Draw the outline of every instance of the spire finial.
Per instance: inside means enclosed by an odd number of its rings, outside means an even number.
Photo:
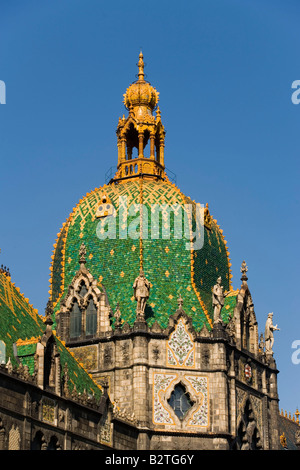
[[[44,323],[47,325],[52,325],[53,323],[52,317],[53,311],[53,304],[51,300],[48,300],[45,311],[45,318]]]
[[[139,71],[138,76],[140,81],[143,81],[144,79],[144,66],[143,55],[142,50],[139,55],[139,60],[137,66],[138,64]]]
[[[81,247],[80,245],[79,256],[79,262],[81,265],[85,265],[86,261],[86,248],[84,243],[82,241]]]
[[[183,300],[180,294],[179,297],[177,300],[178,306],[181,311],[183,304]]]
[[[300,413],[298,409],[298,406],[295,413],[296,417],[296,421],[298,425],[299,423],[299,417]]]
[[[161,119],[159,109],[154,117],[153,113],[157,106],[159,99],[159,94],[155,88],[145,79],[143,54],[141,50],[136,66],[138,67],[137,79],[127,88],[123,102],[129,113],[128,118],[119,120],[117,129],[118,147],[118,160],[117,171],[113,180],[118,180],[132,178],[136,178],[165,179],[164,149],[165,143],[165,131]],[[146,160],[145,149],[147,144],[150,148],[150,158]],[[134,156],[133,150],[135,148],[138,150],[137,157]],[[132,160],[129,164],[128,160]]]
[[[245,261],[244,262],[243,260],[242,265],[240,270],[242,274],[241,280],[243,281],[247,281],[248,279],[247,275],[246,274],[248,270],[248,268]]]

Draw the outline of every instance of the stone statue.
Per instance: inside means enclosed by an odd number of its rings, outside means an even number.
[[[212,303],[214,310],[214,323],[218,323],[222,321],[221,318],[221,311],[224,305],[224,300],[228,293],[224,293],[223,291],[223,287],[221,284],[222,280],[221,277],[219,277],[216,284],[214,285],[212,293]]]
[[[139,316],[143,316],[145,311],[146,303],[149,297],[150,291],[150,283],[145,277],[143,270],[141,268],[139,276],[135,279],[133,286],[135,299],[137,302],[137,315]]]
[[[267,354],[273,354],[273,350],[274,338],[273,331],[278,330],[280,329],[276,326],[278,325],[273,326],[273,313],[269,313],[267,319],[265,327],[265,350]]]

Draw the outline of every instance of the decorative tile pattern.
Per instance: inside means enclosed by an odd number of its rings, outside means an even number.
[[[150,327],[156,320],[164,329],[168,324],[169,316],[177,310],[176,298],[181,294],[184,299],[185,312],[192,318],[194,330],[200,331],[205,324],[210,329],[212,325],[211,288],[215,283],[217,274],[222,276],[223,284],[226,291],[230,286],[230,273],[228,253],[222,233],[216,222],[212,221],[211,230],[204,229],[204,244],[201,250],[195,251],[186,249],[187,238],[175,238],[174,221],[174,214],[183,209],[185,204],[191,204],[194,209],[196,203],[183,195],[177,187],[168,181],[133,180],[124,183],[106,185],[93,191],[80,200],[61,230],[55,245],[51,270],[51,281],[50,290],[56,314],[60,307],[60,301],[66,292],[78,268],[78,254],[81,243],[85,243],[88,252],[93,257],[87,259],[87,267],[95,279],[101,277],[102,283],[106,289],[111,307],[114,311],[118,302],[122,313],[122,320],[132,325],[136,315],[136,303],[131,301],[133,292],[132,286],[142,263],[146,278],[152,283],[149,300],[145,314]],[[108,229],[108,221],[95,216],[104,193],[114,206],[116,215],[114,222],[115,238],[103,237]],[[161,213],[159,226],[151,225],[153,210],[155,205],[163,209]],[[189,218],[189,233],[195,230],[195,216]],[[167,226],[170,215],[170,237],[164,238],[163,233]],[[140,218],[139,210],[141,199],[146,208],[145,214]],[[143,237],[139,240],[139,220],[143,218]],[[101,240],[97,235],[97,230],[102,232]]]
[[[181,317],[173,333],[170,336],[170,338],[167,342],[167,366],[176,367],[195,367],[195,345],[190,335],[187,330],[187,326]]]
[[[199,399],[199,405],[192,415],[189,419],[187,426],[194,426],[207,427],[209,423],[209,409],[208,386],[208,378],[204,376],[185,375],[185,380],[187,380],[193,389],[195,393]]]
[[[8,450],[20,450],[21,446],[21,437],[19,427],[14,424],[13,424],[11,430],[10,428],[9,435]]]
[[[170,392],[179,381],[190,391],[192,391],[192,396],[197,399],[198,406],[194,406],[193,411],[188,413],[187,416],[188,422],[184,425],[188,428],[201,427],[207,427],[209,424],[209,407],[208,384],[208,378],[204,376],[200,376],[187,374],[182,375],[176,374],[164,373],[154,373],[153,382],[153,424],[170,425],[176,425],[176,420],[174,412],[169,406],[167,402],[166,397],[170,395]]]
[[[165,406],[162,402],[162,392],[165,394],[168,389],[172,387],[178,376],[177,374],[159,373],[154,373],[154,380],[153,407],[153,424],[164,424],[175,425],[174,421],[170,413],[167,408],[167,402]]]
[[[42,404],[42,421],[47,422],[53,424],[55,424],[55,401],[45,397],[43,397]]]
[[[96,368],[98,364],[97,358],[98,360],[97,350],[98,352],[97,346],[86,346],[82,347],[72,348],[72,352],[74,353],[74,356],[79,363],[82,363],[85,369],[88,370],[96,369]]]

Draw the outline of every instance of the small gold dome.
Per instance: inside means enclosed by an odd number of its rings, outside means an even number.
[[[151,84],[144,79],[144,66],[143,55],[141,51],[139,57],[138,68],[139,66],[138,80],[130,85],[126,91],[124,95],[124,103],[127,109],[130,110],[136,108],[145,107],[152,112],[157,105],[159,98],[159,94],[155,88],[151,86]]]

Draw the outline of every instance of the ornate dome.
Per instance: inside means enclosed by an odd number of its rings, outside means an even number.
[[[221,230],[215,220],[211,218],[210,227],[204,226],[204,246],[198,250],[186,249],[187,238],[175,239],[174,224],[170,224],[170,238],[164,239],[157,233],[143,239],[139,238],[138,231],[139,218],[135,212],[142,198],[145,209],[144,226],[151,227],[151,216],[154,203],[167,209],[175,206],[183,208],[185,204],[191,204],[194,209],[196,204],[184,195],[175,185],[167,181],[133,180],[117,184],[113,183],[94,190],[81,199],[64,224],[56,240],[51,268],[50,293],[55,312],[59,312],[60,304],[79,267],[79,253],[82,242],[86,248],[86,266],[100,287],[105,288],[110,306],[113,311],[119,306],[123,321],[133,324],[136,314],[136,302],[133,295],[133,284],[142,265],[146,278],[151,282],[150,296],[146,308],[146,319],[150,326],[156,321],[163,327],[167,326],[169,316],[176,311],[178,297],[183,299],[185,312],[192,317],[194,327],[200,331],[205,323],[209,329],[212,325],[211,290],[216,281],[217,277],[221,276],[225,291],[231,288],[230,264],[226,244]],[[116,211],[109,228],[108,217],[97,218],[98,207],[103,205],[103,196]],[[167,211],[161,215],[162,225],[166,219]],[[191,222],[191,230],[196,221],[193,215]],[[125,221],[126,211],[128,215]]]
[[[138,80],[130,85],[124,95],[124,104],[128,110],[142,107],[141,108],[145,107],[152,112],[155,108],[158,102],[159,98],[159,94],[154,87],[151,86],[144,78],[144,66],[143,55],[141,51],[139,57],[138,68],[139,66]],[[139,112],[141,113],[141,109]]]
[[[86,266],[100,289],[105,290],[111,310],[120,309],[122,321],[131,324],[135,321],[137,304],[134,295],[133,284],[141,269],[150,283],[150,293],[145,312],[146,322],[151,325],[156,322],[163,327],[167,326],[169,317],[178,308],[178,298],[182,299],[185,312],[192,317],[194,328],[199,331],[205,325],[209,330],[212,326],[213,313],[212,306],[212,288],[220,275],[225,291],[232,290],[229,254],[222,231],[209,212],[208,207],[204,208],[204,223],[202,227],[200,246],[195,242],[187,249],[187,245],[195,236],[198,220],[198,205],[171,183],[165,173],[163,160],[164,132],[159,113],[155,123],[143,121],[143,132],[139,121],[131,113],[118,124],[118,171],[110,183],[94,190],[81,199],[64,224],[55,243],[51,266],[50,295],[56,313],[60,312],[60,306],[79,267],[79,249],[84,242],[86,253]],[[135,125],[139,128],[138,140],[139,154],[135,159],[131,152],[134,141]],[[145,94],[145,103],[152,107],[157,98]],[[144,148],[150,135],[150,157],[145,157]],[[140,54],[139,70],[141,79],[143,72],[143,62]],[[131,166],[137,166],[137,170],[132,172],[124,171]],[[155,137],[158,143],[156,154],[154,146]],[[132,92],[130,98],[132,106],[135,98]],[[228,295],[226,303],[235,298]],[[158,207],[158,218],[153,217]]]

